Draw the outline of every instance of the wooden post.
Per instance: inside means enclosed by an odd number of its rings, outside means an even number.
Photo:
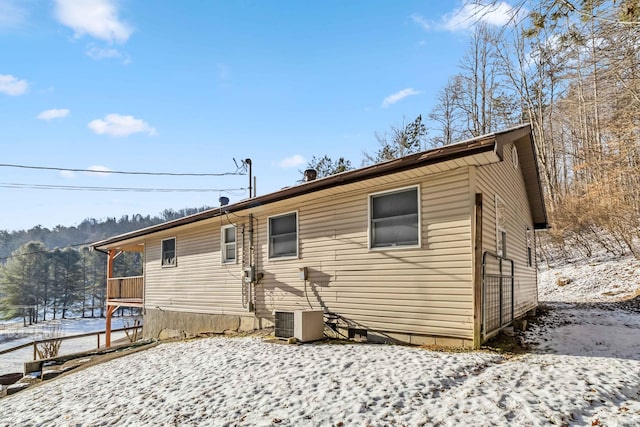
[[[114,306],[109,305],[109,296],[108,292],[109,288],[109,281],[113,276],[113,265],[116,252],[115,249],[110,249],[108,253],[107,272],[107,291],[106,295],[107,305],[106,319],[105,336],[105,344],[108,349],[111,344],[111,318],[114,310]]]
[[[111,345],[111,319],[113,314],[119,307],[120,306],[108,305],[107,308],[106,318],[105,339],[105,345],[108,349]]]
[[[33,359],[34,361],[37,360],[37,345],[35,340],[33,343]]]
[[[475,196],[474,223],[474,337],[473,342],[474,348],[479,349],[481,345],[482,335],[481,337],[482,317],[482,255],[482,235],[483,231],[482,227],[483,219],[483,194],[478,192]]]
[[[111,311],[112,306],[107,306],[106,320],[105,333],[105,345],[108,349],[109,348],[111,343],[111,319],[112,309]]]
[[[107,275],[107,279],[109,279],[113,277],[113,265],[116,252],[115,248],[108,251]]]

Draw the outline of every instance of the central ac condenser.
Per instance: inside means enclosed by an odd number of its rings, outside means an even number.
[[[274,333],[277,338],[288,338],[295,337],[298,341],[305,342],[320,340],[324,338],[324,315],[322,310],[297,310],[293,311],[274,311],[275,324]]]

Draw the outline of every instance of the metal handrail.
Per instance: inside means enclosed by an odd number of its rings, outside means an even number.
[[[74,335],[64,336],[53,338],[38,340],[12,347],[8,349],[0,350],[0,355],[6,354],[15,351],[32,346],[33,346],[34,350],[34,360],[37,360],[36,356],[37,354],[37,345],[39,344],[56,341],[62,341],[81,338],[89,336],[96,335],[97,337],[97,348],[100,348],[100,335],[107,333],[103,329],[102,331],[98,331]],[[137,329],[142,328],[143,325],[138,325],[136,326],[132,326],[114,329],[110,332],[119,332],[133,330]]]

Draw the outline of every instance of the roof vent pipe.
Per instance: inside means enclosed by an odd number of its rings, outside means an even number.
[[[229,198],[224,196],[220,196],[219,199],[220,206],[224,206],[228,205],[229,201]]]
[[[315,180],[317,177],[317,171],[314,169],[306,169],[304,172],[304,178],[305,182],[307,182]]]

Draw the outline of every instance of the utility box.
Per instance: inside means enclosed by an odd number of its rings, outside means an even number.
[[[320,310],[296,310],[294,313],[294,337],[299,341],[304,342],[320,340],[324,338],[324,313]]]
[[[247,283],[251,283],[255,282],[256,279],[255,268],[254,266],[250,266],[245,268],[244,269],[244,282]]]
[[[275,325],[275,336],[279,338],[287,338],[294,337],[301,342],[306,342],[320,340],[324,338],[324,314],[322,310],[297,310],[293,311],[274,311]]]

